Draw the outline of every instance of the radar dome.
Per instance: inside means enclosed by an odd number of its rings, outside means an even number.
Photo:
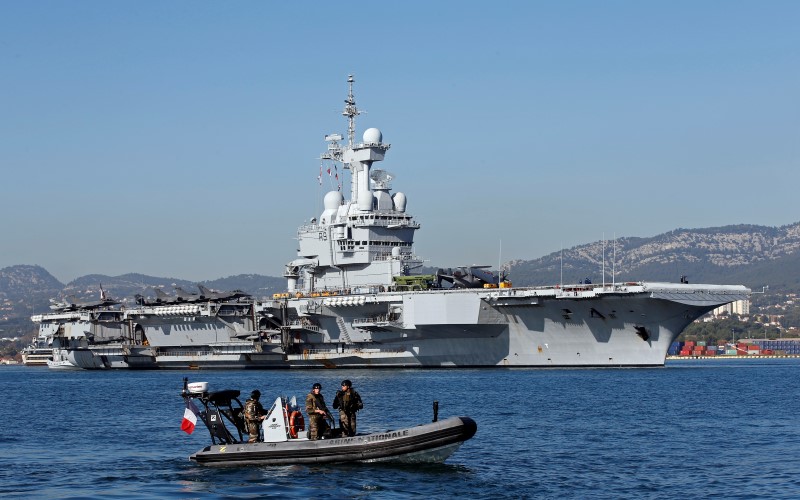
[[[382,134],[380,130],[376,128],[368,128],[363,134],[363,143],[382,143]]]
[[[396,210],[401,212],[405,212],[407,203],[407,199],[404,193],[400,192],[396,192],[392,197]]]
[[[330,191],[325,195],[324,200],[324,206],[325,210],[336,210],[342,204],[343,200],[343,195],[338,191]]]

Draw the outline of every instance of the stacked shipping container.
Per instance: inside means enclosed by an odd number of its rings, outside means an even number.
[[[800,339],[779,340],[754,340],[750,342],[740,342],[736,344],[724,343],[717,345],[709,345],[704,341],[673,342],[668,349],[668,356],[684,356],[689,357],[712,356],[754,356],[763,355],[767,356],[776,355],[800,355]]]

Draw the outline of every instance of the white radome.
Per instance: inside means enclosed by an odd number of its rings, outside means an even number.
[[[376,128],[369,128],[364,131],[363,136],[363,143],[382,143],[382,134],[380,130]]]
[[[209,386],[208,382],[195,382],[187,384],[187,388],[190,393],[197,394],[201,394],[207,392]]]
[[[343,196],[340,192],[336,191],[330,191],[325,195],[324,200],[324,206],[325,210],[334,210],[338,208],[342,204],[343,200]]]
[[[392,198],[394,203],[395,209],[401,212],[405,212],[407,204],[407,199],[405,194],[401,192],[397,192],[392,195]]]

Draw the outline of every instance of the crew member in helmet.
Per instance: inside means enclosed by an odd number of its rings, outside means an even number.
[[[263,407],[259,401],[260,397],[260,391],[254,389],[251,393],[250,398],[246,400],[244,408],[244,416],[249,436],[248,443],[256,443],[259,439],[260,424],[266,417],[265,412]]]
[[[360,395],[352,387],[352,382],[346,379],[341,382],[341,390],[337,391],[333,404],[333,409],[339,409],[339,424],[344,436],[354,436],[356,433],[356,412],[364,408]]]
[[[324,397],[321,392],[321,383],[313,383],[312,390],[306,397],[306,411],[309,417],[309,439],[314,440],[321,439],[328,427],[326,420],[329,411],[324,400]]]

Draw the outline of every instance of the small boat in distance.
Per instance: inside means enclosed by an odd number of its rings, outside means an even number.
[[[239,400],[240,390],[209,391],[207,382],[190,383],[184,378],[183,396],[186,406],[185,418],[192,421],[187,432],[191,433],[196,420],[202,420],[211,435],[212,444],[191,455],[190,459],[200,464],[217,466],[313,464],[355,462],[441,463],[456,451],[463,442],[473,437],[478,427],[470,417],[453,417],[439,421],[435,402],[433,422],[408,428],[343,437],[337,428],[322,440],[308,440],[295,398],[277,397],[262,424],[262,441],[248,444],[243,405]]]
[[[47,339],[42,337],[35,337],[31,344],[22,349],[21,353],[22,363],[27,366],[47,366],[50,359],[52,359],[53,353],[52,347],[47,344]]]

